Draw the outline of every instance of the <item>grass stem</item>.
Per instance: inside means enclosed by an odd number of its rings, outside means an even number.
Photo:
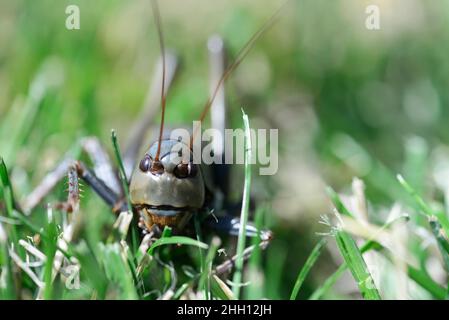
[[[242,108],[245,135],[245,175],[243,196],[240,219],[239,235],[237,245],[237,259],[235,265],[235,270],[232,281],[234,285],[233,288],[233,294],[236,299],[239,299],[240,293],[240,286],[243,276],[242,277],[243,267],[243,253],[245,248],[246,236],[246,228],[249,210],[249,206],[251,183],[251,163],[252,150],[250,127],[248,117]]]

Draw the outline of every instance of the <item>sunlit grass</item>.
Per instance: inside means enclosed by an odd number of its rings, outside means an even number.
[[[346,13],[360,9],[360,1],[293,1],[286,15],[258,41],[237,72],[226,83],[228,114],[232,127],[241,127],[240,106],[244,106],[254,127],[279,128],[279,173],[273,177],[252,176],[251,190],[256,214],[245,208],[249,198],[244,196],[243,217],[256,221],[258,228],[271,227],[275,237],[266,251],[258,249],[259,239],[237,239],[239,253],[249,242],[257,248],[249,261],[224,275],[214,275],[214,267],[236,253],[234,239],[205,232],[192,238],[172,236],[169,230],[151,246],[141,246],[133,220],[124,234],[114,228],[114,215],[87,186],[77,214],[67,213],[53,207],[67,198],[66,181],[62,181],[32,212],[21,212],[20,203],[66,153],[79,159],[79,137],[97,135],[120,170],[120,142],[125,141],[143,102],[158,52],[149,6],[142,10],[139,2],[79,1],[83,21],[78,32],[64,29],[64,3],[19,1],[0,3],[0,16],[4,23],[0,40],[0,237],[1,299],[120,299],[210,299],[265,298],[328,299],[391,298],[448,299],[449,231],[447,168],[449,161],[447,121],[448,74],[444,72],[447,61],[447,5],[435,2],[418,5],[412,2],[400,4],[410,11],[420,9],[424,17],[421,22],[408,20],[386,32],[369,33]],[[190,123],[197,115],[208,94],[208,72],[206,40],[213,32],[223,34],[230,60],[266,17],[275,12],[278,2],[243,2],[203,3],[205,16],[196,14],[199,8],[175,1],[161,4],[167,48],[175,48],[183,66],[168,95],[167,127]],[[232,197],[237,204],[249,186],[248,169],[233,165]],[[365,182],[366,217],[360,217],[350,182],[354,175]],[[370,230],[379,231],[390,240],[397,236],[396,226],[404,226],[408,237],[399,250]],[[73,237],[66,246],[60,241],[69,221],[75,221]],[[76,284],[67,275],[79,266],[80,288],[67,290],[66,284]],[[24,242],[48,257],[45,261],[24,249]],[[62,252],[64,262],[54,277],[51,269]],[[317,223],[322,213],[332,217],[326,227]],[[392,4],[391,18],[404,15]],[[406,292],[399,292],[398,278],[405,281]],[[111,143],[110,128],[116,128],[118,135]],[[409,26],[419,26],[421,32],[410,34]],[[321,12],[336,12],[323,21]],[[343,220],[342,225],[333,212],[334,207]],[[401,214],[389,217],[397,207]],[[441,27],[435,32],[433,21]],[[188,11],[180,16],[180,7]]]
[[[31,298],[44,299],[87,298],[102,299],[111,297],[122,299],[179,299],[187,294],[206,299],[233,299],[238,298],[226,284],[226,278],[220,279],[215,273],[214,269],[219,262],[227,259],[217,258],[217,250],[222,249],[222,240],[216,236],[211,237],[204,235],[206,241],[210,241],[210,245],[190,237],[172,235],[170,228],[164,229],[160,238],[147,245],[145,237],[139,245],[135,226],[125,212],[120,213],[115,224],[109,227],[117,230],[108,234],[101,243],[89,243],[81,236],[76,241],[66,234],[71,234],[76,226],[80,212],[65,212],[59,207],[50,204],[46,210],[46,216],[37,225],[23,216],[14,195],[7,168],[1,159],[0,170],[2,202],[8,219],[18,219],[19,226],[4,219],[6,228],[1,228],[1,264],[5,271],[7,287],[0,291],[2,298],[23,298],[21,292],[16,290],[16,284],[21,281],[32,294]],[[242,210],[244,221],[238,243],[237,255],[243,257],[246,236],[244,232],[249,210],[250,177],[246,175],[244,203]],[[121,153],[116,134],[112,130],[112,145],[118,166],[120,179],[129,205],[128,184],[123,168]],[[243,259],[236,259],[237,280],[239,284],[245,271]],[[171,257],[176,251],[178,255],[190,256],[193,260],[188,264],[180,264]],[[33,251],[25,252],[18,243],[19,238]],[[248,117],[244,114],[244,123],[249,140],[249,126]],[[13,271],[12,264],[17,264],[25,273]],[[17,249],[13,260],[9,247]],[[147,282],[156,276],[156,284]],[[68,270],[78,270],[76,274],[70,274]],[[248,142],[247,151],[252,146]],[[246,159],[249,167],[249,154]],[[40,240],[34,240],[38,236]]]

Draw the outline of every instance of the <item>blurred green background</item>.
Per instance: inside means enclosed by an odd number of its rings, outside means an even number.
[[[328,184],[338,191],[349,192],[352,178],[356,176],[364,180],[373,222],[383,221],[382,213],[402,196],[393,174],[402,173],[423,196],[444,202],[449,180],[449,110],[447,106],[449,102],[449,2],[444,0],[427,1],[293,0],[287,4],[278,21],[256,43],[249,54],[227,83],[227,99],[232,128],[242,127],[240,108],[244,107],[254,128],[279,128],[279,171],[275,176],[263,177],[254,174],[253,192],[259,204],[268,208],[266,220],[276,236],[265,257],[265,296],[276,299],[288,298],[298,272],[319,237],[315,233],[324,229],[317,223],[321,214],[331,213],[331,207],[325,189]],[[110,130],[115,127],[120,142],[124,142],[143,104],[158,56],[160,52],[149,1],[88,0],[57,1],[53,0],[17,1],[0,0],[0,151],[11,171],[13,183],[19,199],[28,193],[81,136],[96,135],[110,151]],[[181,68],[167,98],[167,124],[188,123],[198,118],[208,94],[208,60],[206,43],[209,36],[217,33],[223,36],[231,60],[250,37],[281,5],[283,1],[168,0],[159,1],[166,47],[174,49],[181,60]],[[341,262],[335,247],[329,246],[308,278],[300,297],[307,297]],[[96,224],[113,223],[113,217],[106,214],[107,208],[88,189],[80,207],[89,227],[95,230]],[[348,273],[326,297],[330,298],[354,297],[352,281]],[[67,30],[65,8],[71,4],[79,5],[81,13],[81,30]],[[370,31],[365,26],[367,4],[377,4],[380,9],[380,30]],[[24,129],[16,127],[30,102],[39,105]],[[48,202],[65,199],[63,188],[49,197]],[[242,175],[234,174],[234,183],[239,193],[243,185]]]

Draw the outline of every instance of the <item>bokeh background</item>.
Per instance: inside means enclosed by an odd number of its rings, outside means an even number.
[[[443,206],[449,179],[449,108],[449,61],[447,57],[449,38],[449,2],[444,0],[426,1],[290,0],[278,20],[256,43],[244,61],[225,85],[231,128],[242,127],[240,107],[248,113],[253,128],[279,128],[279,171],[275,176],[263,177],[254,174],[253,191],[257,203],[266,208],[265,221],[277,235],[264,257],[263,296],[274,299],[288,298],[298,272],[319,237],[315,232],[326,232],[326,227],[318,224],[321,215],[331,213],[331,204],[326,193],[326,185],[344,194],[351,193],[351,180],[357,176],[365,182],[372,223],[384,221],[387,210],[404,196],[394,177],[399,172],[426,198],[436,200]],[[123,144],[142,107],[159,53],[159,47],[149,1],[87,0],[56,1],[52,0],[21,1],[0,0],[0,152],[11,171],[13,183],[19,199],[26,195],[74,144],[81,136],[96,135],[111,152],[110,129],[115,128]],[[167,123],[174,125],[197,119],[208,94],[208,59],[206,45],[208,37],[217,33],[223,36],[230,60],[261,25],[282,5],[283,1],[167,0],[160,3],[166,47],[175,50],[181,60],[181,68],[168,94]],[[329,244],[300,292],[300,298],[307,298],[342,261],[334,244]],[[114,222],[105,206],[87,189],[81,204],[87,227],[96,230],[98,225]],[[354,281],[348,272],[328,294],[327,298],[357,298]],[[81,11],[81,29],[72,31],[65,28],[65,7],[71,4],[77,4]],[[370,31],[365,27],[366,7],[371,3],[380,7],[380,30]],[[241,167],[235,166],[233,183],[238,197],[243,185]],[[48,201],[64,200],[65,194],[63,188],[48,197]],[[441,272],[435,266],[432,276],[438,278]],[[91,241],[102,236],[91,231]]]

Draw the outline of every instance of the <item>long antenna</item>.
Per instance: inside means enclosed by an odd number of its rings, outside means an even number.
[[[161,21],[158,5],[156,0],[152,0],[151,2],[156,26],[158,34],[159,41],[162,59],[162,74],[161,97],[161,118],[159,135],[158,142],[158,146],[154,161],[155,162],[159,162],[159,158],[162,138],[164,126],[164,122],[166,105],[165,84],[166,70],[165,51]]]
[[[199,121],[202,122],[206,116],[218,93],[220,88],[231,74],[240,64],[249,52],[252,47],[254,43],[265,31],[271,27],[276,20],[282,10],[289,1],[290,0],[286,0],[281,6],[262,26],[246,43],[239,51],[233,63],[226,68],[216,86],[212,94],[208,99],[204,107],[200,117]],[[198,131],[199,127],[197,127],[194,132],[192,136],[191,143],[193,146],[193,141]]]

